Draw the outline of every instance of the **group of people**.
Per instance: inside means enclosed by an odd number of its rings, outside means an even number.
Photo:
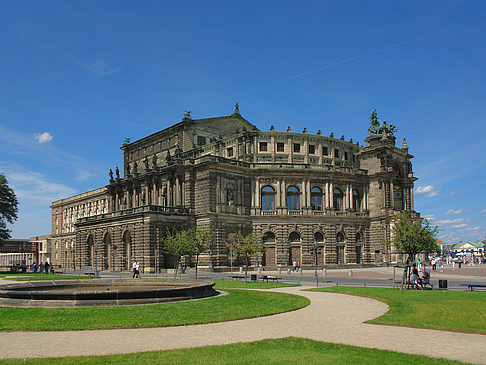
[[[132,265],[133,273],[132,279],[133,278],[140,278],[140,269],[139,265],[135,260]]]
[[[297,271],[297,273],[300,269],[300,263],[295,261],[294,259],[292,266],[292,271],[295,272]]]
[[[47,261],[44,263],[41,262],[39,265],[35,262],[33,262],[30,266],[31,272],[34,273],[43,273],[50,274],[48,273],[54,274],[54,266]]]
[[[420,262],[419,267],[417,267],[417,263],[413,263],[412,268],[412,278],[410,281],[412,287],[418,289],[423,290],[427,285],[431,287],[432,286],[430,282],[430,269],[425,262]],[[422,275],[423,276],[420,276],[419,271],[420,267],[423,266]]]

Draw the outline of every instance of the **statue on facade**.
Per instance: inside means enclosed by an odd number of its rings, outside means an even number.
[[[135,161],[133,165],[133,173],[137,173],[138,165],[136,161]]]
[[[175,157],[175,158],[179,159],[182,158],[182,150],[179,145],[177,145],[174,153]]]
[[[155,169],[157,166],[157,156],[158,155],[154,154],[152,160],[153,169]]]
[[[110,168],[109,172],[110,180],[113,180],[113,172],[111,168]]]
[[[128,163],[126,167],[126,173],[128,177],[131,173],[130,170],[130,166]]]
[[[370,126],[367,131],[369,135],[376,135],[389,134],[393,135],[397,130],[396,126],[392,124],[388,124],[385,120],[381,125],[377,116],[376,109],[374,109],[371,114],[369,118],[370,122]]]
[[[167,150],[166,158],[166,162],[169,163],[170,163],[170,162],[172,158],[171,153],[170,155],[170,150]]]
[[[120,177],[119,169],[117,165],[116,167],[116,171],[115,169],[116,177],[118,180]]]
[[[147,157],[147,155],[143,161],[145,166],[145,169],[149,169],[149,162]]]

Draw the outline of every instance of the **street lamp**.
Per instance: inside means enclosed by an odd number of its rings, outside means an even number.
[[[313,248],[314,264],[315,272],[314,277],[315,275],[316,286],[318,286],[318,277],[317,268],[318,248],[318,242],[314,239],[312,247]]]

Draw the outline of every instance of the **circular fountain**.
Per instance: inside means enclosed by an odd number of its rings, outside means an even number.
[[[8,284],[0,287],[0,306],[17,307],[68,307],[102,305],[125,305],[148,304],[202,298],[216,295],[217,291],[213,290],[214,282],[187,280],[130,279],[96,279],[94,280],[77,280],[41,282],[26,282],[18,284]]]

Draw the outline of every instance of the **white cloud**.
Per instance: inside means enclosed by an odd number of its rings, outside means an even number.
[[[112,75],[122,70],[122,66],[118,66],[114,68],[109,68],[101,57],[97,56],[94,60],[89,62],[85,62],[78,60],[73,61],[83,69],[96,76],[101,77]]]
[[[467,227],[467,224],[465,223],[461,223],[463,224],[457,224],[450,226],[453,228],[463,228]]]
[[[455,210],[453,209],[449,209],[446,213],[446,215],[457,215],[462,213],[466,211],[466,209],[459,209]]]
[[[485,214],[486,213],[486,209],[483,209],[479,212]]]
[[[49,132],[45,132],[41,133],[36,133],[33,135],[34,139],[38,141],[40,143],[48,143],[52,141],[53,137]]]
[[[421,186],[417,187],[416,192],[418,194],[425,194],[426,197],[432,197],[437,196],[439,192],[434,186],[430,185],[425,185],[427,186]]]
[[[442,224],[444,225],[455,224],[461,223],[465,220],[462,218],[458,218],[456,219],[448,219],[438,220],[433,223],[438,224]]]

